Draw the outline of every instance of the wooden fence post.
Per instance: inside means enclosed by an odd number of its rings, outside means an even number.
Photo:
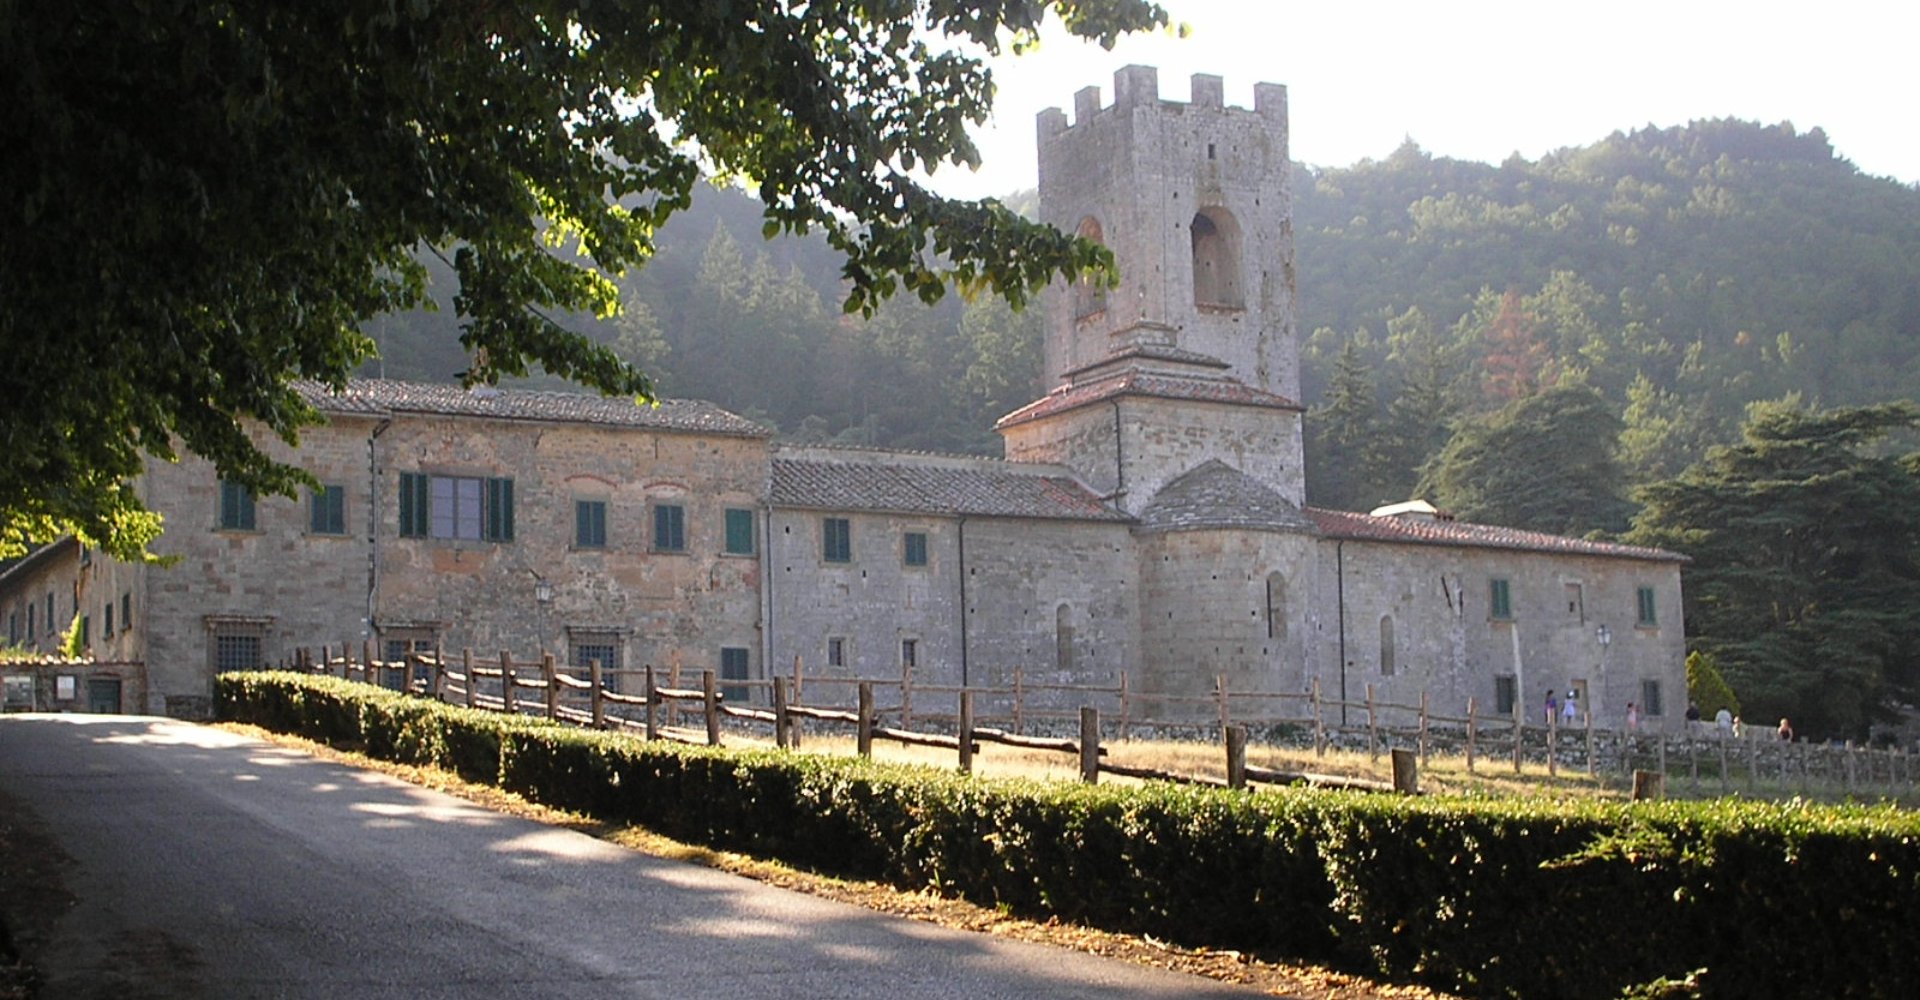
[[[1477,700],[1473,697],[1469,697],[1467,707],[1466,766],[1468,773],[1473,773],[1475,765],[1477,730]]]
[[[546,685],[545,698],[545,706],[547,718],[553,720],[558,718],[559,696],[559,685],[557,679],[557,667],[553,653],[543,653],[541,664],[542,676]]]
[[[1224,736],[1225,732],[1231,727],[1231,722],[1227,681],[1225,674],[1217,674],[1215,678],[1215,692],[1217,703],[1220,730]]]
[[[471,647],[463,647],[463,669],[465,677],[465,690],[464,694],[465,706],[470,709],[474,708],[476,704],[476,697],[477,679],[474,673],[474,666]]]
[[[1660,799],[1664,797],[1664,772],[1636,770],[1633,775],[1632,799],[1636,801]]]
[[[668,686],[678,689],[683,687],[681,654],[675,650],[669,669]],[[665,703],[665,724],[670,728],[678,725],[679,705],[677,699]]]
[[[1099,717],[1098,708],[1091,706],[1082,706],[1080,713],[1080,768],[1082,781],[1090,784],[1097,783],[1099,772]]]
[[[374,642],[368,638],[362,640],[363,661],[366,665],[365,674],[365,682],[374,686],[382,686],[384,679],[379,666],[374,656]]]
[[[1390,752],[1393,786],[1396,793],[1406,795],[1418,795],[1418,762],[1416,754],[1410,749],[1396,747]]]
[[[973,769],[973,740],[974,718],[973,690],[963,688],[959,694],[958,748],[959,766],[962,773],[971,774]]]
[[[1758,739],[1747,738],[1748,756],[1748,789],[1750,793],[1756,788],[1758,764],[1757,753]]]
[[[1729,757],[1728,744],[1730,737],[1723,734],[1719,742],[1720,780],[1721,790],[1723,795],[1730,791]]]
[[[436,639],[434,652],[435,662],[433,695],[435,701],[444,703],[448,681],[447,674],[448,673],[443,644]]]
[[[1128,677],[1125,671],[1120,671],[1118,676],[1119,720],[1119,738],[1124,741],[1130,739],[1131,701]]]
[[[1326,750],[1326,738],[1325,734],[1320,679],[1316,677],[1312,680],[1311,693],[1311,701],[1313,716],[1315,754],[1316,758],[1324,758]]]
[[[1523,736],[1524,724],[1523,709],[1517,697],[1512,711],[1513,736],[1512,745],[1513,770],[1517,774],[1522,772],[1523,748]]]
[[[702,688],[707,736],[707,745],[716,746],[721,745],[720,730],[720,699],[716,684],[715,672],[710,669],[702,670]]]
[[[1246,754],[1248,731],[1245,725],[1236,725],[1225,730],[1225,746],[1227,758],[1227,779],[1230,788],[1241,789],[1246,788]]]
[[[1423,688],[1421,693],[1419,722],[1418,749],[1420,758],[1423,764],[1428,762],[1430,753],[1429,734],[1429,692]]]
[[[595,729],[605,728],[605,705],[603,681],[603,662],[598,657],[588,659],[592,724]]]
[[[789,748],[788,684],[788,679],[776,676],[772,680],[772,693],[776,746],[783,749]]]
[[[1377,762],[1379,755],[1380,747],[1375,702],[1375,692],[1374,685],[1370,682],[1365,685],[1366,710],[1367,714],[1370,751],[1370,761]]]
[[[912,729],[912,665],[903,656],[901,666],[901,724],[903,729]]]
[[[646,664],[644,668],[645,700],[645,738],[650,741],[659,740],[659,700],[655,671],[653,664]]]
[[[1015,665],[1013,673],[1012,726],[1013,732],[1017,735],[1024,735],[1023,723],[1024,705],[1024,685],[1023,668]]]
[[[509,651],[503,649],[500,654],[502,677],[502,689],[503,709],[505,713],[510,715],[517,714],[517,697],[514,673],[514,668]]]
[[[803,695],[803,657],[797,653],[793,660],[792,685],[789,695],[789,705],[804,704]],[[797,748],[801,745],[803,719],[789,714],[788,738],[790,747]]]
[[[859,755],[863,758],[871,758],[874,726],[874,698],[872,682],[868,680],[860,680],[857,686],[857,713],[858,717],[857,748]]]
[[[1547,715],[1547,768],[1549,777],[1557,776],[1557,724],[1559,716],[1558,711],[1549,711]]]
[[[1591,777],[1597,776],[1597,770],[1593,718],[1590,704],[1583,706],[1585,710],[1583,716],[1587,774]]]

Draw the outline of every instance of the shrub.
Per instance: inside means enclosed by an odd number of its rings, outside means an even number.
[[[857,760],[652,743],[435,704],[366,685],[288,674],[227,674],[216,683],[219,714],[382,756],[451,768],[545,803],[720,848],[758,853],[827,872],[941,891],[1039,918],[1053,917],[1195,945],[1311,960],[1477,996],[1560,997],[1784,995],[1902,997],[1920,992],[1920,950],[1908,946],[1910,913],[1920,912],[1920,820],[1890,808],[1822,808],[1800,803],[1614,803],[1508,799],[1405,799],[1326,791],[1243,792],[1174,786],[1123,787],[988,780]]]

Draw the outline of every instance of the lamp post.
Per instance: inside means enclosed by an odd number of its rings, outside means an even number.
[[[1600,649],[1599,671],[1600,683],[1600,688],[1603,698],[1610,695],[1606,669],[1607,665],[1607,654],[1611,639],[1611,632],[1608,626],[1603,623],[1596,627],[1595,637]],[[1594,711],[1591,703],[1588,707],[1589,714]]]
[[[544,613],[547,606],[552,602],[554,595],[553,584],[536,574],[535,590],[537,643],[540,652],[544,655],[545,647]]]

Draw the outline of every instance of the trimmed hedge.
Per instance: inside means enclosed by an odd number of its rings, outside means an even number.
[[[1908,944],[1920,905],[1920,821],[1893,808],[1727,802],[1638,804],[1500,799],[1408,799],[1309,790],[1253,794],[1173,786],[1123,787],[981,779],[861,760],[672,745],[451,707],[337,679],[290,674],[223,674],[215,684],[218,715],[412,764],[437,765],[556,807],[646,827],[680,839],[914,889],[929,886],[988,905],[1201,946],[1286,956],[1480,996],[1603,998],[1623,995],[1912,997],[1920,994],[1920,950]]]

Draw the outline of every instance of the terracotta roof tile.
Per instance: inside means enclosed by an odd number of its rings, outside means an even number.
[[[1069,477],[1019,470],[1011,464],[977,460],[969,465],[943,465],[776,457],[772,464],[771,505],[814,509],[1124,522],[1130,519]]]
[[[1688,557],[1666,550],[1608,542],[1594,541],[1497,526],[1441,520],[1386,516],[1382,517],[1308,507],[1305,511],[1326,538],[1463,547],[1495,548],[1558,554],[1583,555],[1684,563]]]
[[[1237,529],[1317,533],[1317,527],[1302,510],[1273,489],[1215,458],[1166,484],[1139,515],[1142,530],[1165,531],[1208,529]]]
[[[591,424],[693,432],[746,437],[771,437],[772,430],[702,400],[660,400],[657,406],[641,406],[624,397],[608,397],[579,393],[510,389],[462,390],[459,386],[378,379],[354,379],[337,395],[319,383],[302,381],[295,384],[311,405],[326,413],[378,415],[408,413]]]
[[[1057,388],[1038,400],[1001,418],[995,427],[1004,428],[1125,395],[1199,401],[1303,411],[1305,407],[1284,397],[1253,388],[1235,380],[1178,376],[1130,369],[1113,375]]]

